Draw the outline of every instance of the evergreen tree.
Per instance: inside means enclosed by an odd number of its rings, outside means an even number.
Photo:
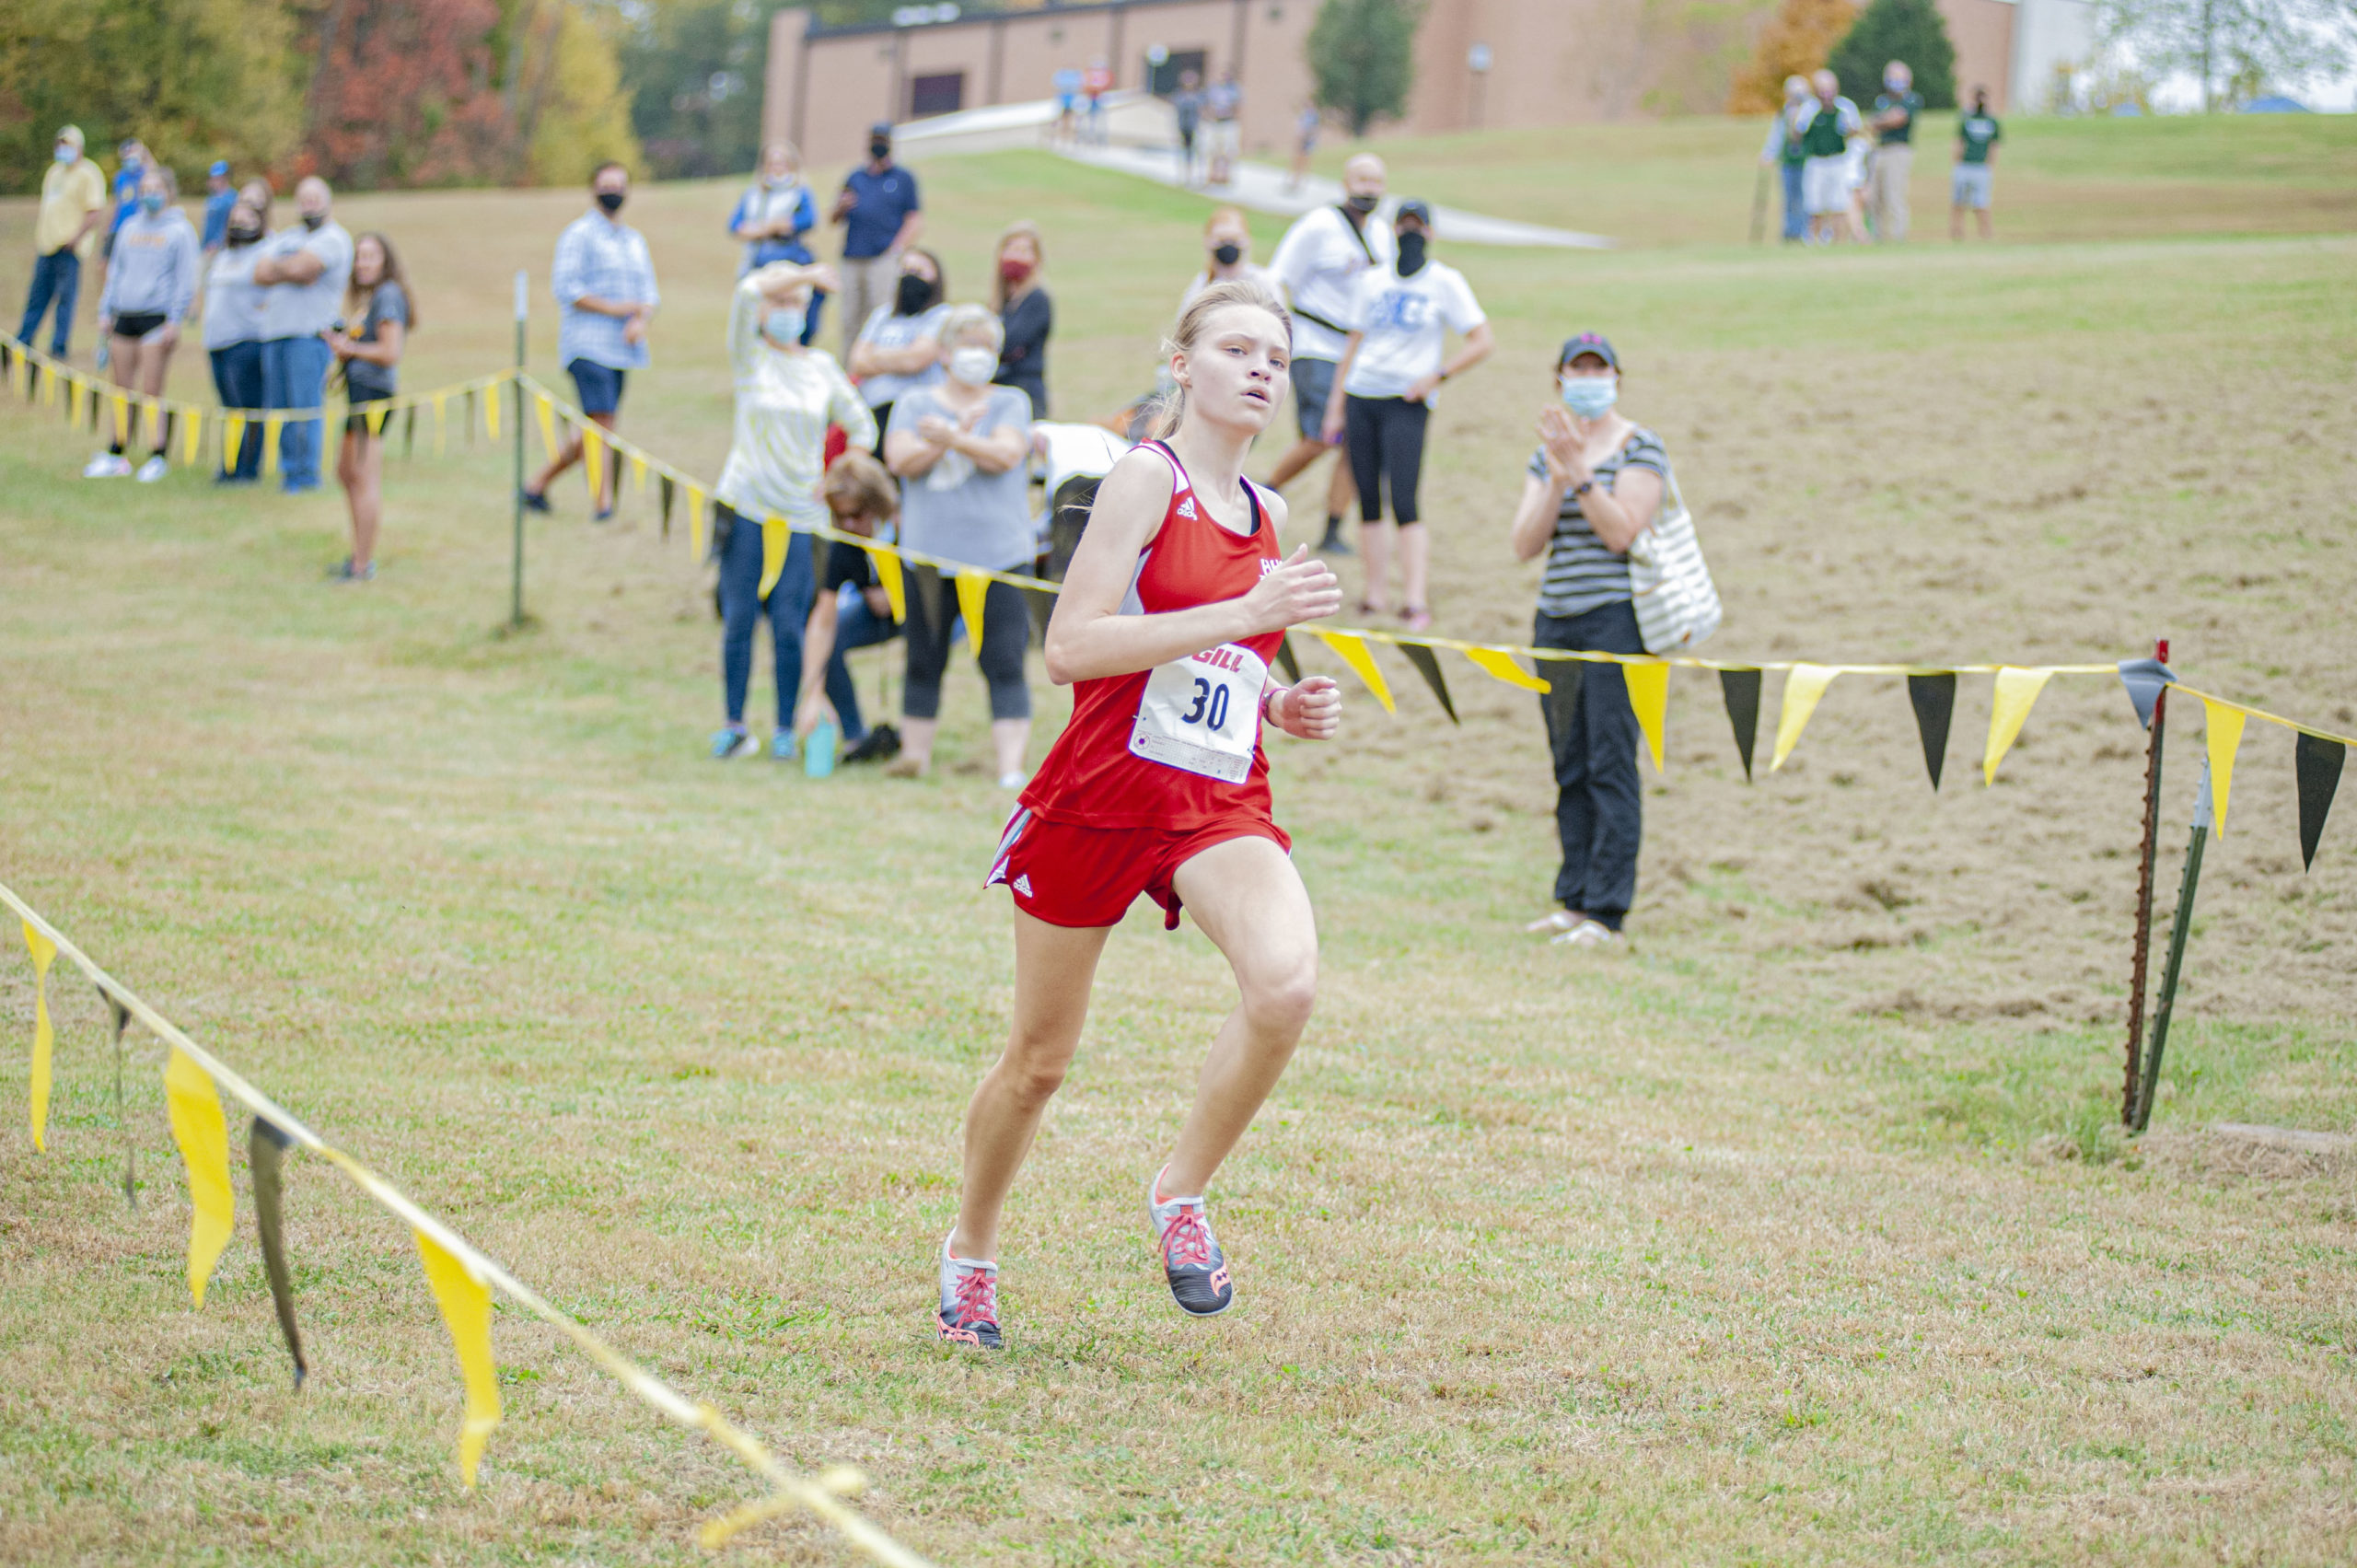
[[[1840,79],[1842,92],[1865,108],[1879,90],[1885,66],[1893,60],[1906,64],[1912,72],[1913,88],[1933,110],[1956,107],[1955,52],[1944,21],[1932,0],[1874,0],[1833,50],[1828,63]]]
[[[1413,77],[1413,43],[1422,7],[1416,0],[1325,0],[1306,39],[1306,52],[1315,83],[1315,103],[1341,116],[1354,136],[1363,136],[1373,121],[1404,117]]]

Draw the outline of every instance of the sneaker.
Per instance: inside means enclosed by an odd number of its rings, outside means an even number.
[[[165,458],[158,453],[153,454],[137,468],[134,477],[139,483],[157,483],[166,477],[168,467]]]
[[[1557,935],[1569,933],[1588,921],[1588,916],[1565,909],[1557,909],[1524,926],[1526,933]]]
[[[1410,633],[1421,633],[1429,630],[1433,623],[1433,618],[1428,610],[1419,607],[1405,607],[1401,614],[1405,628]]]
[[[1234,1290],[1226,1260],[1212,1232],[1202,1195],[1164,1199],[1159,1196],[1159,1172],[1149,1185],[1147,1214],[1149,1228],[1156,1236],[1163,1257],[1167,1280],[1178,1306],[1192,1316],[1212,1316],[1225,1311],[1234,1301]]]
[[[1317,547],[1319,552],[1349,556],[1354,554],[1354,551],[1343,537],[1342,528],[1339,521],[1329,519],[1323,539]]]
[[[331,570],[328,575],[331,582],[340,584],[364,583],[373,581],[377,575],[377,566],[373,561],[366,565],[354,568],[352,559],[348,558],[337,567]]]
[[[879,724],[869,729],[864,737],[843,752],[840,760],[846,763],[886,761],[896,756],[900,749],[900,738],[896,727],[888,724]]]
[[[725,727],[713,735],[711,742],[711,756],[717,761],[726,761],[739,757],[753,755],[758,749],[758,744],[746,730]]]
[[[771,760],[780,762],[791,762],[796,760],[798,754],[795,736],[788,730],[780,730],[773,735],[770,749]]]
[[[1018,792],[1028,784],[1028,776],[1018,770],[1002,774],[998,780],[998,786],[1004,790]]]
[[[83,470],[83,478],[94,479],[130,477],[134,470],[127,459],[119,453],[101,452],[91,459]]]
[[[998,1269],[996,1263],[952,1257],[947,1236],[942,1249],[939,1279],[939,1302],[935,1318],[940,1342],[989,1350],[1003,1348],[995,1290]]]
[[[602,509],[593,510],[591,520],[595,523],[604,523],[609,521],[614,517],[614,506],[609,505]]]
[[[522,505],[528,510],[539,513],[549,513],[552,508],[545,495],[525,489],[518,491]]]
[[[1557,945],[1578,948],[1608,948],[1622,946],[1624,939],[1621,934],[1591,918],[1582,920],[1571,929],[1550,939],[1550,946]]]

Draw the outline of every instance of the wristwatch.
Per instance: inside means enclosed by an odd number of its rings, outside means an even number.
[[[1271,703],[1291,689],[1286,687],[1276,687],[1264,693],[1261,700],[1261,715],[1264,721],[1282,729],[1282,722],[1271,711]]]
[[[1595,481],[1592,476],[1572,489],[1570,494],[1575,497],[1582,495],[1594,487]]]

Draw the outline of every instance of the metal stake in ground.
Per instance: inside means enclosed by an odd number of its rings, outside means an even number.
[[[2168,952],[2154,1020],[2151,1047],[2143,1066],[2133,1131],[2141,1134],[2148,1127],[2165,1047],[2199,881],[2205,843],[2214,821],[2210,768],[2205,759],[2177,905],[2173,914]]]
[[[2147,989],[2152,912],[2167,689],[2164,686],[2155,693],[2149,726],[2148,753],[2139,884],[2120,1115],[2123,1126],[2134,1126],[2139,1100],[2139,1070]],[[2168,642],[2163,638],[2155,643],[2155,660],[2165,667],[2168,656]]]
[[[515,275],[514,296],[515,343],[515,376],[512,381],[514,426],[513,488],[513,553],[510,627],[520,628],[524,622],[523,589],[525,511],[524,501],[525,447],[523,377],[526,364],[526,338],[528,309],[528,273],[520,268]],[[496,397],[495,388],[488,394]]]

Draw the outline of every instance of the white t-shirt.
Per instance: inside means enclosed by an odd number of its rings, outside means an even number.
[[[1295,350],[1296,356],[1339,361],[1346,346],[1344,331],[1335,331],[1310,318],[1315,316],[1347,330],[1353,285],[1374,267],[1388,271],[1396,255],[1390,226],[1372,215],[1357,231],[1337,207],[1324,207],[1306,214],[1292,226],[1272,256],[1269,271],[1285,289],[1295,316]]]
[[[1347,394],[1366,398],[1401,397],[1416,380],[1438,373],[1444,362],[1445,328],[1463,335],[1487,320],[1463,274],[1444,263],[1430,260],[1411,277],[1401,279],[1389,270],[1364,273],[1354,286],[1347,325],[1364,335],[1344,387]]]

